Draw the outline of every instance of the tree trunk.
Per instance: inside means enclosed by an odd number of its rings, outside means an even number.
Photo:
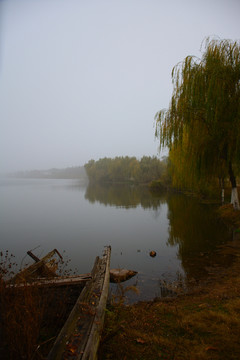
[[[229,175],[232,187],[231,200],[231,204],[233,204],[233,208],[236,210],[240,210],[238,194],[236,180],[232,167],[232,163],[230,161],[229,163]]]

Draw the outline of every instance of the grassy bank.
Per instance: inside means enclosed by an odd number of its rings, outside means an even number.
[[[187,294],[179,296],[173,299],[166,299],[149,302],[142,302],[129,306],[125,306],[120,303],[109,306],[106,313],[105,327],[99,351],[99,359],[144,359],[148,360],[157,359],[165,360],[172,359],[178,360],[233,359],[240,359],[240,343],[239,339],[240,329],[240,236],[239,232],[240,224],[240,213],[232,211],[231,206],[223,206],[217,214],[230,226],[234,229],[234,240],[218,249],[218,254],[221,264],[225,263],[224,259],[232,258],[231,265],[227,268],[219,266],[210,270],[207,281],[191,288]]]

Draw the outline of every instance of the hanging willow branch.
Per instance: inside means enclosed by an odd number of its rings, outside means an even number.
[[[186,57],[183,62],[176,65],[172,70],[173,92],[169,108],[160,111],[155,115],[156,125],[155,135],[160,139],[160,148],[167,146],[170,150],[174,148],[174,153],[184,151],[189,165],[189,169],[201,175],[217,176],[221,171],[222,175],[227,172],[229,162],[236,165],[240,165],[240,53],[240,44],[236,41],[213,39],[206,38],[204,45],[204,51],[201,59],[191,56]]]

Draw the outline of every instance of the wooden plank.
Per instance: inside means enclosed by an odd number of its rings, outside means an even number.
[[[34,259],[35,262],[39,262],[41,260],[39,258],[30,251],[27,251],[27,254]]]
[[[96,258],[93,270],[92,271],[92,278],[86,285],[79,297],[68,319],[58,336],[53,347],[48,356],[48,360],[58,360],[62,359],[81,360],[95,360],[97,355],[97,351],[100,339],[101,331],[102,331],[109,286],[109,279],[111,246],[105,248],[102,258]]]
[[[62,259],[62,257],[58,251],[57,249],[54,249],[51,251],[40,260],[41,261],[45,262],[52,258],[55,253]]]
[[[85,349],[81,358],[83,360],[93,360],[97,359],[97,352],[100,340],[101,333],[103,328],[105,312],[108,295],[110,276],[110,261],[111,247],[107,247],[105,255],[106,258],[105,273],[102,279],[102,291],[96,311],[95,318],[92,324],[92,326]]]
[[[48,277],[55,277],[59,276],[54,272],[57,270],[57,263],[56,259],[52,258],[56,252],[59,256],[57,249],[54,249],[37,262],[29,266],[21,271],[8,281],[8,283],[19,283],[32,280],[37,277],[41,276]]]
[[[14,284],[8,284],[7,287],[10,288],[19,288],[27,286],[45,287],[58,286],[71,286],[78,285],[82,283],[85,283],[91,279],[91,275],[92,274],[89,273],[85,274],[69,276],[63,276],[55,278],[49,278],[51,279],[45,278],[39,278],[35,281],[29,283],[29,282],[20,283]]]

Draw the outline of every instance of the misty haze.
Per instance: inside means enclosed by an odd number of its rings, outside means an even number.
[[[139,359],[236,359],[240,357],[239,333],[240,255],[240,206],[239,201],[240,157],[240,61],[239,24],[240,2],[236,0],[169,1],[153,0],[80,1],[76,0],[0,0],[0,300],[1,306],[0,339],[1,359],[56,359],[60,358]],[[120,270],[127,271],[128,275],[120,279]]]

